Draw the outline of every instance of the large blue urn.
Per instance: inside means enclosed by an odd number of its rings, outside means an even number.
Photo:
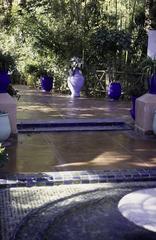
[[[53,86],[53,77],[45,75],[46,76],[42,76],[40,77],[41,87],[42,91],[46,92],[50,92],[52,90]]]
[[[111,99],[118,100],[120,98],[121,94],[121,84],[118,82],[113,82],[109,84],[108,89],[108,95]]]
[[[149,86],[148,85],[149,89],[149,93],[152,94],[156,94],[156,74],[153,74],[151,78],[149,80],[148,84]]]
[[[0,74],[0,93],[7,93],[9,84],[11,83],[10,77],[6,71],[1,71]]]

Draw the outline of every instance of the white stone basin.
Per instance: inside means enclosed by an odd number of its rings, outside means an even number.
[[[156,232],[156,188],[152,188],[148,189],[144,189],[137,191],[131,193],[126,195],[120,200],[118,204],[118,208],[122,215],[129,220],[137,225],[154,232]]]

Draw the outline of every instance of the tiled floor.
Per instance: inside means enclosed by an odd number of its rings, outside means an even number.
[[[89,131],[87,132],[70,132],[23,134],[19,134],[17,143],[12,146],[8,147],[8,151],[10,159],[8,163],[1,171],[14,172],[32,172],[55,171],[81,170],[96,169],[94,170],[117,169],[129,169],[138,168],[155,167],[156,161],[156,138],[139,136],[134,131],[114,131],[106,132],[102,131],[94,132]],[[39,120],[48,120],[73,118],[106,118],[119,119],[128,122],[132,122],[129,112],[130,106],[130,102],[118,101],[111,101],[107,99],[95,99],[81,98],[71,99],[70,96],[59,96],[51,94],[47,94],[37,91],[31,90],[26,87],[22,90],[20,86],[21,97],[17,104],[17,116],[18,120],[32,119],[32,121]]]
[[[115,184],[92,184],[66,185],[49,187],[15,188],[0,189],[0,205],[1,219],[0,228],[1,226],[0,237],[1,240],[50,240],[55,239],[60,240],[64,239],[73,240],[84,240],[88,239],[93,240],[97,239],[118,240],[156,240],[156,233],[140,227],[127,220],[121,214],[118,209],[118,202],[124,195],[136,190],[155,187],[155,182],[146,183],[140,182],[139,183]],[[145,217],[146,220],[149,220]]]
[[[27,134],[19,134],[17,145],[8,148],[10,160],[3,170],[7,169],[12,172],[31,172],[54,171],[80,170],[93,169],[99,170],[102,169],[123,169],[136,168],[155,167],[156,161],[156,143],[155,139],[143,139],[132,135],[130,131],[126,132],[80,132],[58,133],[49,133]]]
[[[21,88],[17,86],[22,96],[18,102],[17,117],[19,119],[46,119],[46,120],[62,118],[106,118],[113,117],[121,119],[121,118],[127,121],[131,121],[131,118],[129,114],[130,102],[118,101],[111,101],[108,99],[102,99],[86,98],[84,97],[72,99],[70,96],[64,95],[65,96],[48,93],[42,93],[44,92],[28,89],[26,86]]]

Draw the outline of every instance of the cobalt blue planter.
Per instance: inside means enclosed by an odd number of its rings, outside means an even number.
[[[9,85],[11,81],[10,82],[10,78],[7,72],[3,71],[4,72],[0,72],[0,93],[7,93],[8,89],[8,85]]]
[[[132,96],[131,99],[131,105],[132,103],[130,111],[131,116],[133,119],[134,121],[135,119],[135,104],[137,97],[136,96]]]
[[[121,94],[121,84],[117,82],[113,82],[109,84],[108,91],[108,95],[111,99],[118,100],[120,98]]]
[[[154,74],[149,80],[148,85],[149,83],[149,93],[152,94],[156,94],[156,74]]]
[[[46,92],[50,92],[52,90],[53,86],[53,78],[49,76],[41,76],[40,80],[41,84],[41,86],[42,90]]]

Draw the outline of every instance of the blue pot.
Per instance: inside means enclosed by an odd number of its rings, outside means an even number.
[[[148,84],[149,86],[149,93],[152,94],[156,94],[156,74],[154,74],[149,80]]]
[[[4,72],[0,72],[0,93],[7,93],[8,89],[8,86],[10,83],[11,82],[10,77],[7,72],[3,71]]]
[[[121,84],[117,82],[113,82],[109,84],[108,89],[108,95],[111,99],[118,100],[120,98],[121,94]]]
[[[53,78],[49,76],[41,76],[40,80],[41,84],[41,87],[43,91],[50,92],[52,90],[53,86]]]

